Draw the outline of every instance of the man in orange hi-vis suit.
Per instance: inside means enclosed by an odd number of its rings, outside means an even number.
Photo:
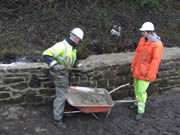
[[[136,116],[136,120],[140,120],[143,116],[145,110],[145,106],[147,98],[147,93],[146,91],[150,83],[156,79],[156,77],[160,63],[162,55],[163,49],[163,45],[160,38],[154,31],[154,25],[150,22],[145,22],[139,30],[141,31],[143,36],[140,40],[138,45],[136,49],[135,55],[133,61],[131,65],[131,72],[133,72],[134,84],[134,88],[136,99],[140,101],[139,102],[134,104],[135,105],[130,106],[131,110],[133,108],[137,108],[138,110],[138,112]]]

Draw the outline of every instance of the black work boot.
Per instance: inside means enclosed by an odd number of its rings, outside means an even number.
[[[128,108],[133,110],[137,109],[137,105],[133,104],[134,105],[129,105]]]
[[[64,121],[60,120],[59,121],[55,121],[55,123],[54,123],[57,128],[66,129],[66,124],[62,122]]]
[[[143,114],[144,113],[138,113],[136,116],[136,120],[139,121],[141,118],[142,120]]]

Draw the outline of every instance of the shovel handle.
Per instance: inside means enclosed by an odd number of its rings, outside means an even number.
[[[109,94],[110,94],[118,90],[119,89],[130,85],[130,83],[128,83],[123,85],[122,85],[110,91]]]

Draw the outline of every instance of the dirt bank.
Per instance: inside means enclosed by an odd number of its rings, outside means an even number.
[[[68,126],[68,128],[64,130],[58,129],[53,125],[52,109],[52,105],[35,107],[6,106],[0,107],[0,135],[72,135],[91,135],[95,134],[100,135],[179,135],[180,133],[180,88],[175,88],[171,90],[163,93],[159,96],[149,98],[147,105],[146,112],[144,118],[138,122],[134,120],[136,112],[127,108],[130,103],[124,103],[118,104],[114,106],[110,115],[108,119],[104,119],[106,113],[101,113],[97,114],[100,119],[99,121],[95,120],[90,114],[86,114],[82,113],[76,114],[73,117],[65,118],[65,122]]]
[[[3,0],[0,4],[0,62],[9,63],[16,61],[22,61],[22,56],[27,61],[36,62],[44,50],[56,43],[64,39],[68,35],[70,30],[74,27],[81,27],[85,33],[84,39],[78,49],[78,59],[84,59],[91,55],[98,54],[117,53],[121,52],[134,51],[138,43],[140,37],[142,36],[139,29],[144,22],[149,21],[154,22],[156,31],[163,41],[165,47],[179,47],[179,36],[180,30],[179,15],[178,17],[180,4],[179,0],[172,0],[164,3],[163,0],[155,0],[158,1],[162,1],[162,3],[158,5],[158,8],[154,7],[140,7],[139,0],[102,0],[97,0],[77,1],[73,0],[69,1],[65,0],[16,0],[8,0],[10,1]],[[110,34],[110,30],[121,27],[120,36],[115,36]]]

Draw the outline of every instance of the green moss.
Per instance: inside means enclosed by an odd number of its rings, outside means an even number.
[[[114,53],[118,52],[118,49],[117,48],[113,48],[112,51]]]
[[[167,40],[174,40],[179,41],[180,29],[180,25],[173,23],[169,24],[164,25],[164,26],[161,33],[159,34]]]
[[[88,57],[88,40],[86,40],[86,41],[82,43],[79,47],[77,51],[77,55],[78,59],[83,59]]]
[[[79,60],[88,57],[89,55],[96,54],[114,53],[123,52],[129,50],[131,51],[134,50],[137,43],[141,34],[138,30],[142,23],[146,21],[151,21],[156,24],[157,32],[166,42],[168,46],[174,46],[179,43],[180,39],[178,35],[180,34],[180,28],[178,22],[178,17],[174,12],[179,9],[174,1],[174,7],[168,3],[161,3],[164,9],[161,13],[158,7],[158,12],[152,11],[152,8],[148,7],[151,2],[157,2],[154,0],[109,0],[97,1],[91,0],[86,1],[65,1],[54,3],[57,6],[51,6],[48,1],[46,6],[45,4],[42,9],[35,9],[29,12],[24,9],[23,8],[22,17],[16,18],[6,14],[2,17],[2,25],[0,28],[1,33],[0,38],[0,55],[11,53],[18,55],[23,55],[40,54],[46,49],[50,47],[57,42],[62,41],[72,28],[77,26],[83,29],[84,33],[84,39],[80,45],[77,53]],[[115,26],[121,26],[122,29],[120,37],[110,35],[110,30]],[[14,11],[13,14],[15,16],[19,16],[18,12],[21,8],[17,11],[17,15]],[[8,18],[8,19],[3,22],[3,18]],[[140,4],[143,5],[140,6],[139,2],[145,2]],[[162,0],[156,0],[159,1],[164,1]],[[146,8],[141,8],[143,6]],[[170,10],[173,9],[173,12]],[[1,8],[1,1],[0,6]],[[31,6],[32,4],[28,5]]]
[[[33,52],[32,51],[32,50],[28,48],[27,48],[26,44],[27,45],[26,41],[16,36],[11,35],[7,36],[8,35],[3,35],[2,37],[1,35],[0,46],[0,54],[3,55],[9,53],[7,54],[23,55],[27,55]]]
[[[172,23],[170,24],[168,24],[164,25],[164,29],[171,30],[178,28],[178,24]]]

